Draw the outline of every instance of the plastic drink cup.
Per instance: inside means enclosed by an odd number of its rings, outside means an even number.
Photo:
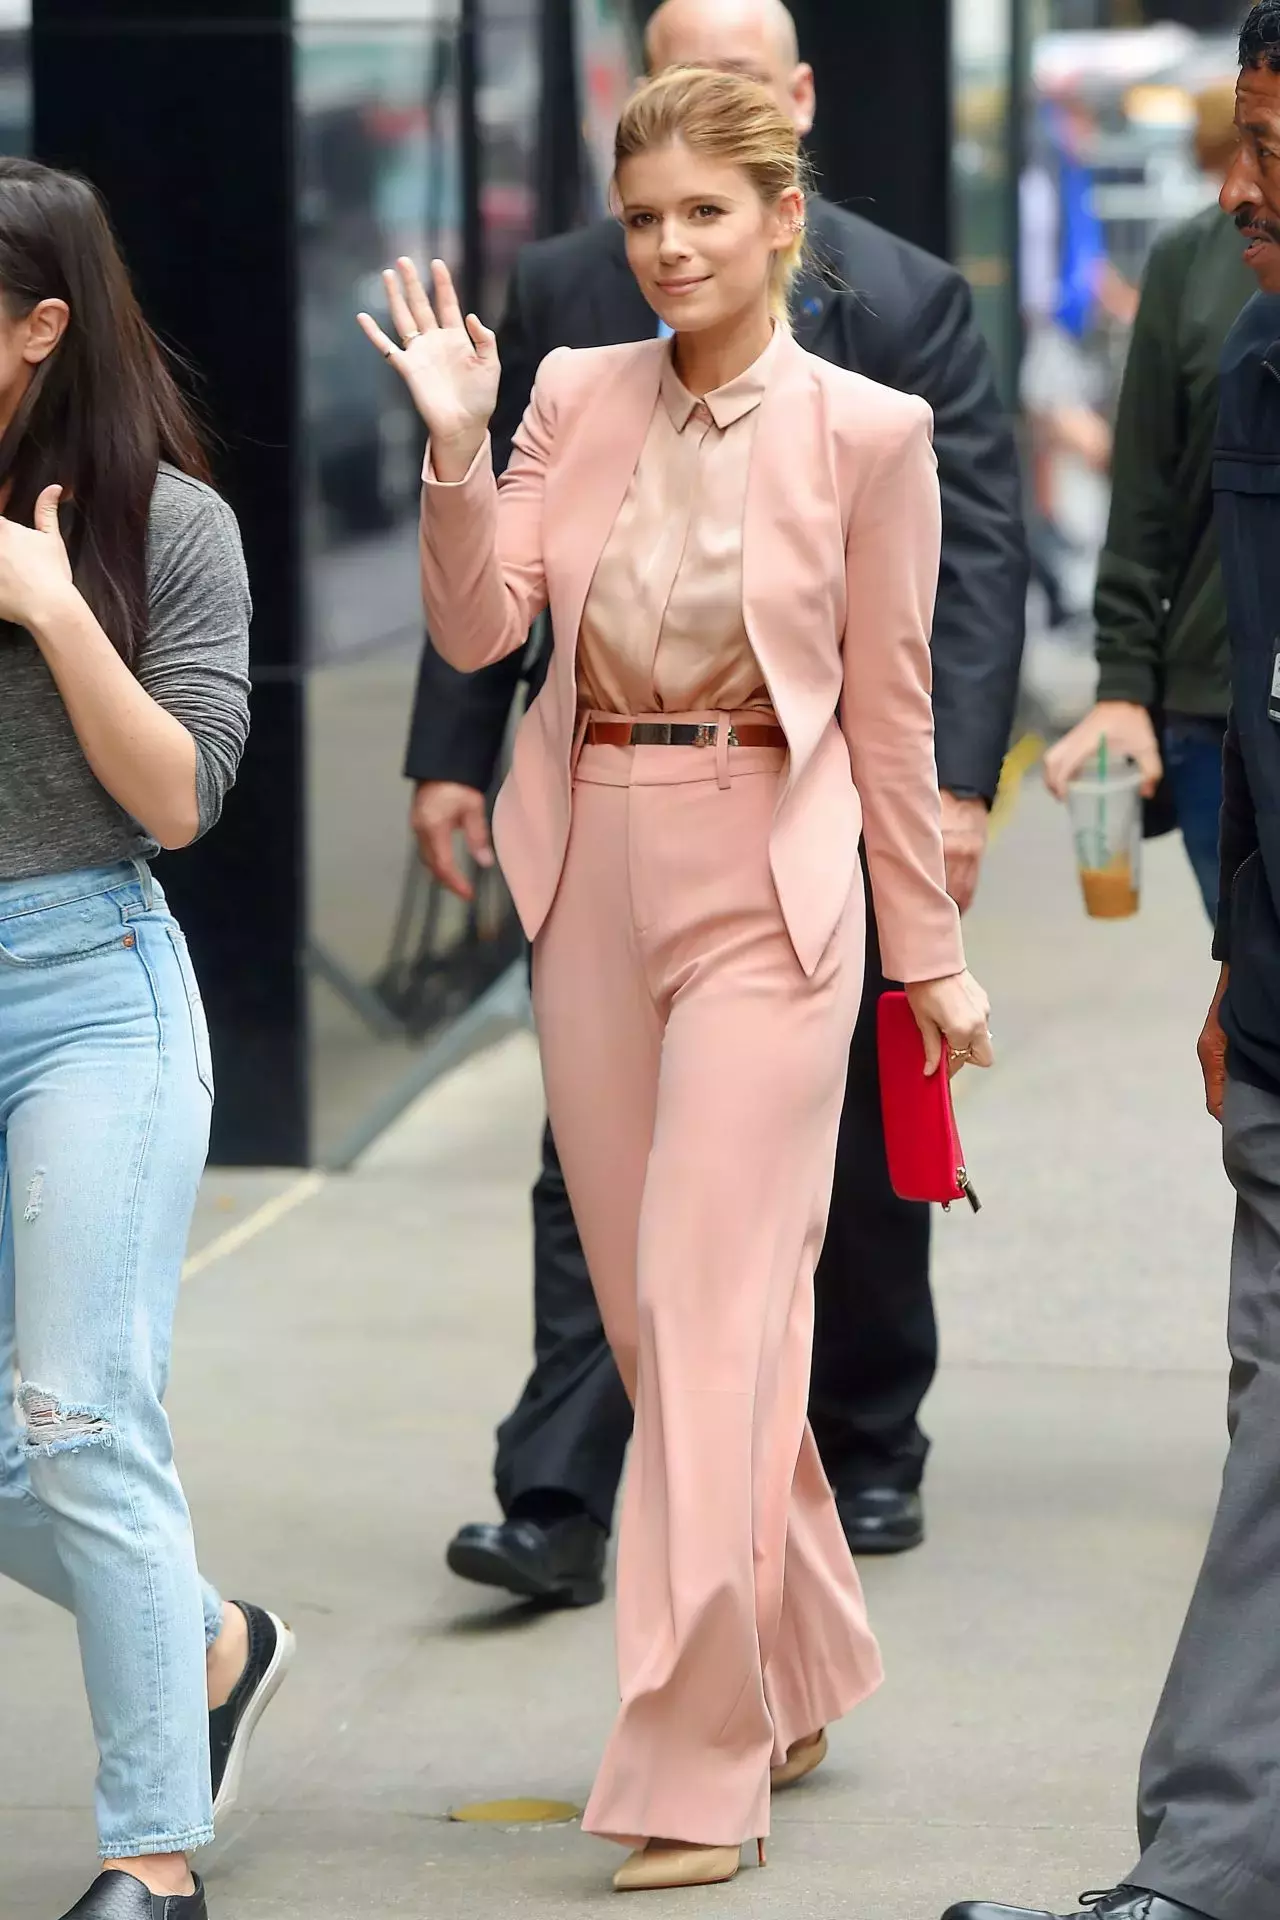
[[[1078,867],[1087,914],[1095,918],[1112,919],[1132,916],[1138,911],[1141,879],[1142,824],[1141,778],[1138,768],[1128,760],[1108,769],[1104,754],[1099,765],[1079,775],[1069,786],[1068,801]]]

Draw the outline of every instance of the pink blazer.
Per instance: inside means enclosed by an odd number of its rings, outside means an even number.
[[[770,854],[780,904],[800,965],[812,974],[843,913],[859,871],[858,840],[864,834],[885,972],[906,982],[950,975],[964,966],[958,914],[946,892],[931,708],[929,639],[940,553],[940,504],[928,406],[810,355],[789,338],[778,355],[756,428],[745,512],[742,564],[745,624],[789,746],[788,769],[773,823]],[[424,483],[420,540],[423,594],[433,640],[445,660],[464,672],[482,668],[524,644],[531,621],[549,604],[556,641],[547,682],[518,729],[512,768],[494,811],[495,845],[526,934],[536,939],[557,891],[569,834],[576,713],[575,649],[590,582],[634,472],[656,403],[665,344],[656,340],[601,349],[556,351],[542,364],[508,470],[496,486],[487,446],[461,483]]]

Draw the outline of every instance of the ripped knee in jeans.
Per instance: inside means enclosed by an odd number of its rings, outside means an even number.
[[[45,1180],[44,1170],[38,1170],[28,1182],[26,1202],[24,1208],[23,1219],[26,1224],[35,1224],[42,1214]]]
[[[105,1415],[95,1408],[62,1402],[58,1396],[25,1380],[18,1390],[18,1406],[25,1422],[24,1451],[29,1455],[51,1457],[93,1446],[109,1446],[113,1439],[113,1430]]]

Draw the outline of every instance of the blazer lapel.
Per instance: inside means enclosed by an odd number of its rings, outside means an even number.
[[[792,777],[812,751],[830,713],[821,713],[815,733],[809,703],[792,699],[792,690],[822,681],[820,660],[805,662],[805,650],[815,647],[825,658],[839,611],[830,601],[831,555],[843,546],[841,502],[832,481],[823,394],[809,357],[793,338],[787,338],[763,401],[753,446],[743,529],[743,601],[748,633],[792,752]]]
[[[658,397],[666,346],[657,340],[636,344],[633,353],[619,356],[607,385],[571,424],[568,438],[573,450],[570,459],[552,466],[547,478],[546,561],[553,629],[557,637],[554,656],[571,681],[578,633],[591,581],[638,464]]]

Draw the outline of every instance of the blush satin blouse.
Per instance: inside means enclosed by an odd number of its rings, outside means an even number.
[[[780,345],[777,331],[762,355],[737,378],[699,400],[683,386],[668,353],[651,424],[633,478],[596,570],[586,602],[578,639],[577,676],[580,706],[618,715],[771,709],[770,698],[743,621],[742,532],[751,453],[760,404]]]

